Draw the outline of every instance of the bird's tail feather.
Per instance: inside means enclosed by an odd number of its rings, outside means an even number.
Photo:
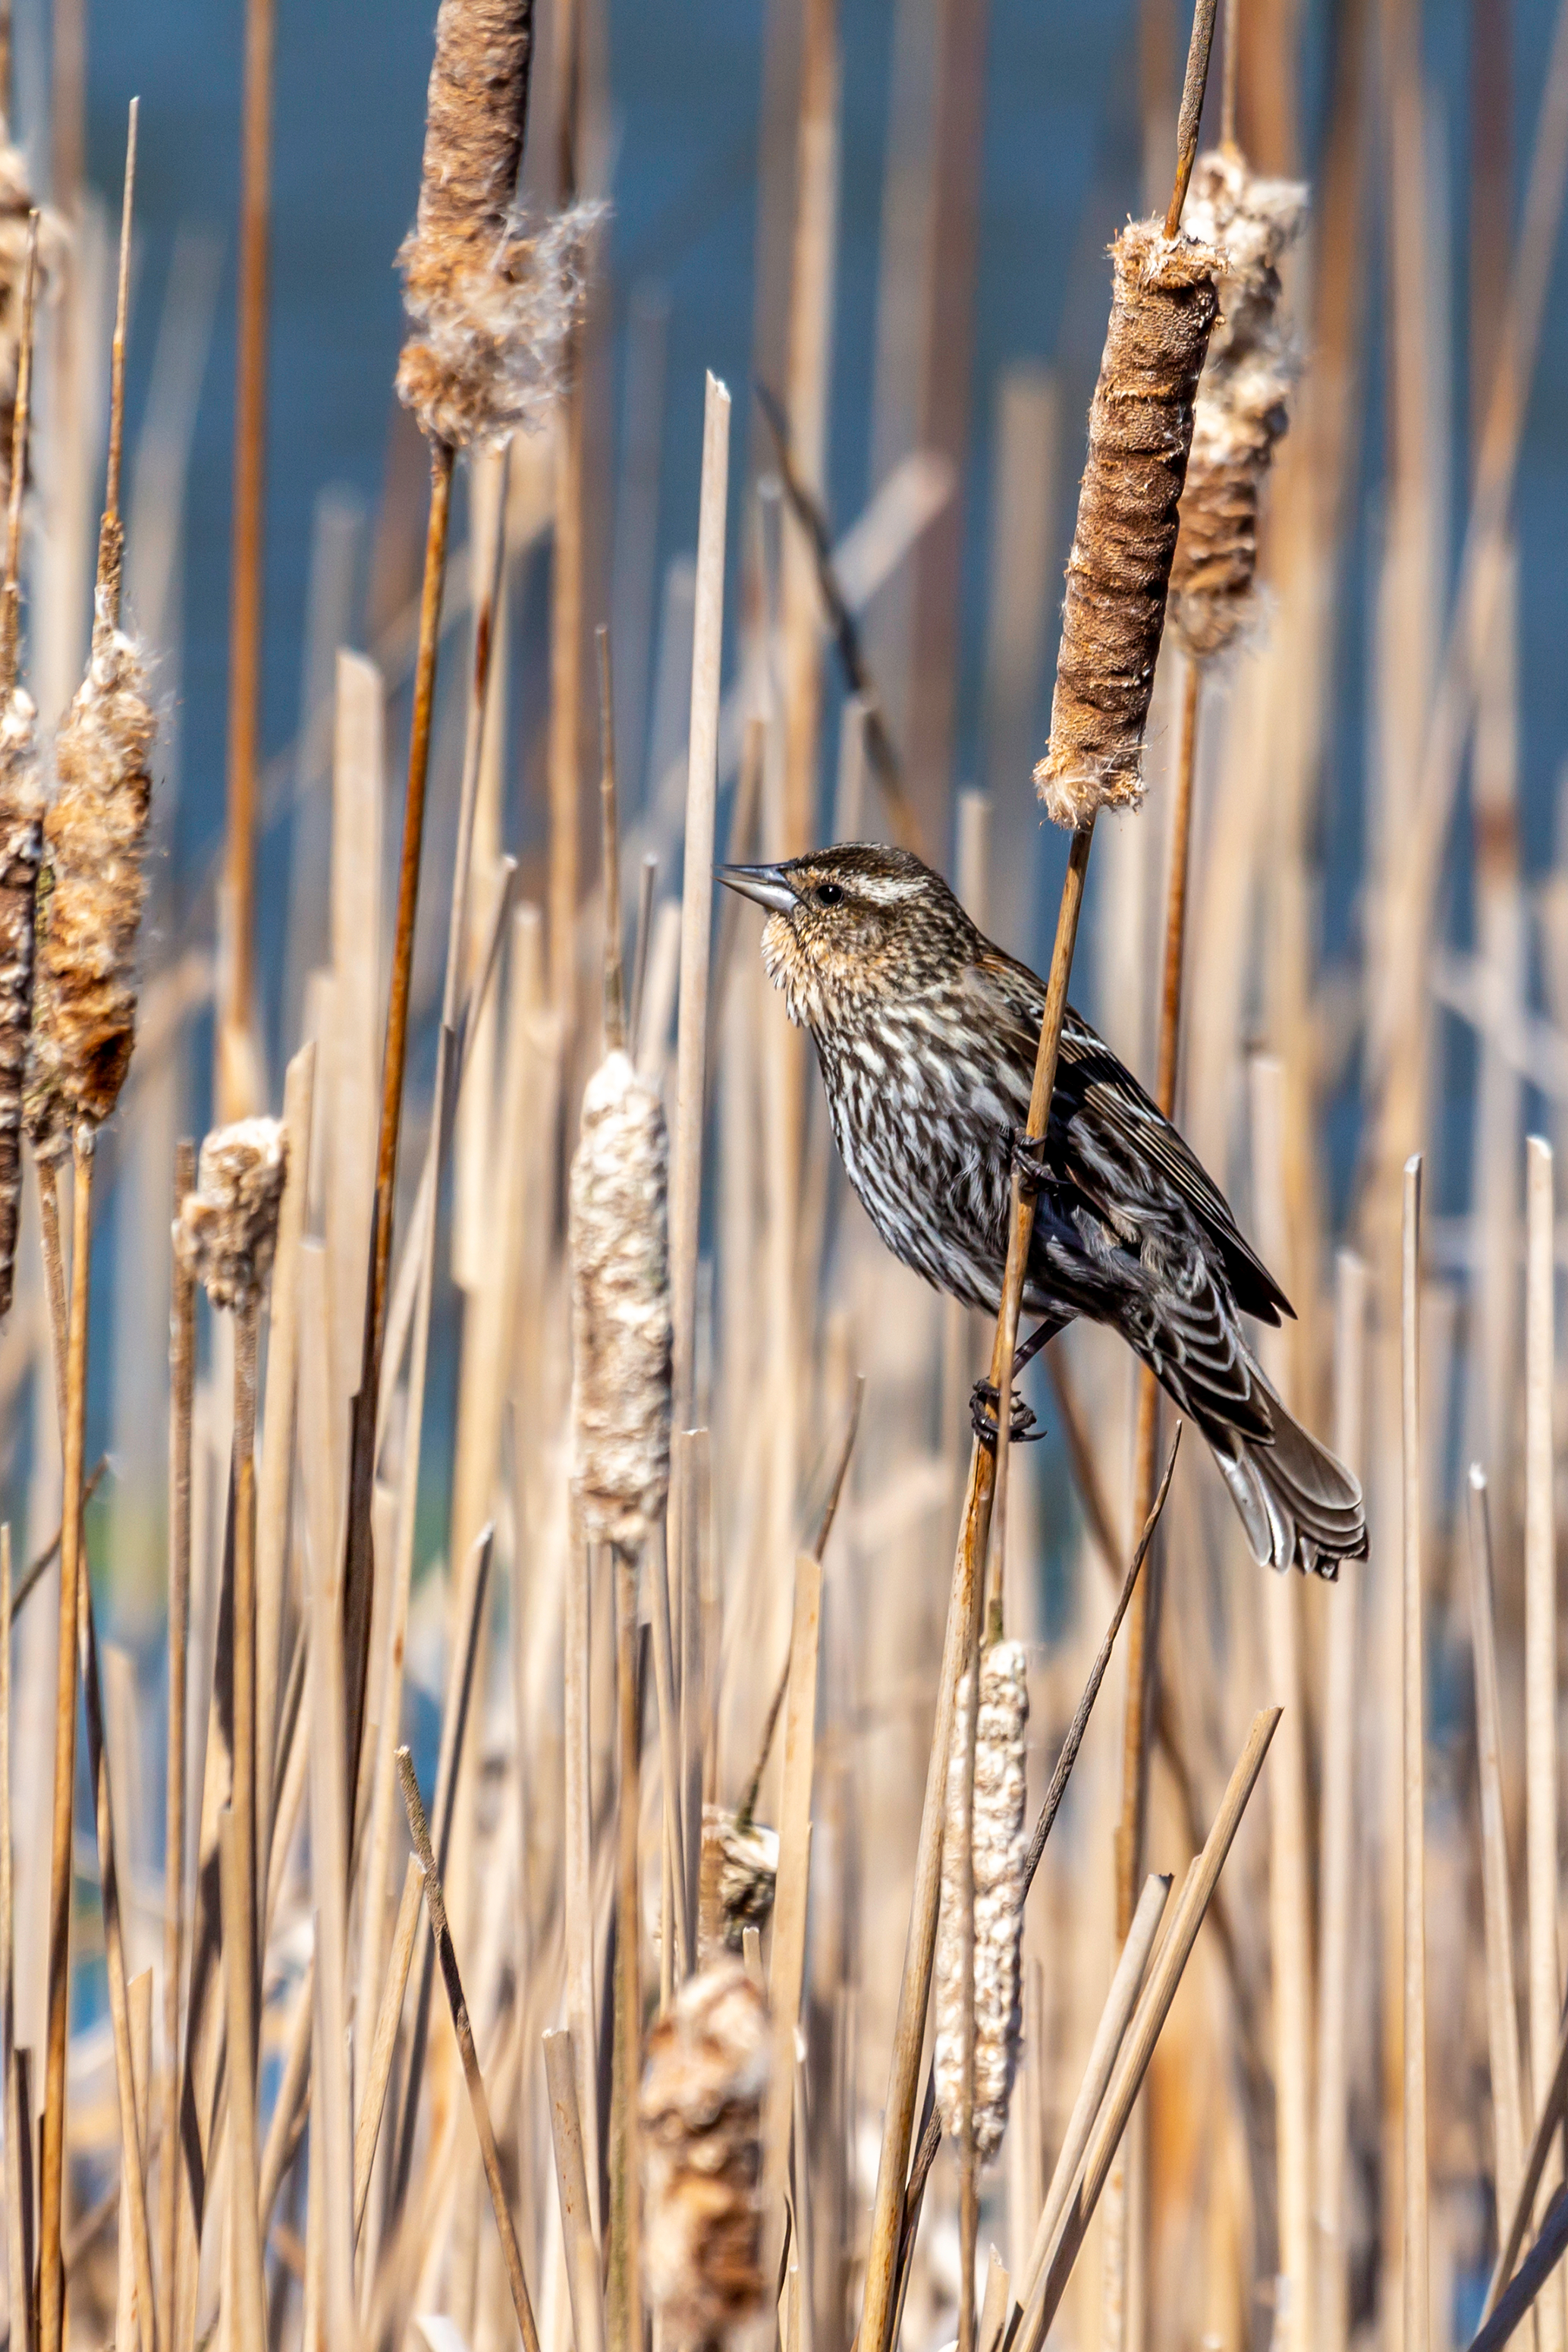
[[[1249,1437],[1228,1428],[1206,1432],[1217,1461],[1236,1502],[1256,1559],[1283,1570],[1294,1564],[1333,1581],[1342,1559],[1364,1558],[1368,1548],[1362,1491],[1354,1476],[1294,1420],[1270,1389],[1267,1398],[1273,1432],[1270,1440]]]

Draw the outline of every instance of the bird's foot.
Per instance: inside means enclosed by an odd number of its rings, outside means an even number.
[[[1037,1194],[1048,1179],[1048,1171],[1045,1160],[1046,1139],[1030,1136],[1024,1130],[1013,1129],[1009,1130],[1011,1165],[1019,1177],[1022,1188],[1028,1195]]]
[[[997,1444],[998,1392],[995,1384],[983,1379],[975,1384],[970,1400],[971,1429],[988,1451],[994,1452]],[[1032,1410],[1013,1392],[1009,1429],[1009,1442],[1015,1444],[1038,1442],[1046,1433]]]

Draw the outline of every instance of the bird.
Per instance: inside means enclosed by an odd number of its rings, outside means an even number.
[[[992,1314],[999,1307],[1015,1164],[1037,1192],[1022,1307],[1039,1324],[1018,1351],[1020,1364],[1079,1316],[1115,1328],[1207,1441],[1258,1562],[1334,1579],[1341,1560],[1366,1556],[1365,1515],[1358,1480],[1292,1417],[1261,1370],[1242,1318],[1278,1327],[1293,1311],[1280,1285],[1245,1238],[1224,1196],[1168,1118],[1091,1026],[1068,1005],[1044,1142],[1026,1142],[1029,1104],[1046,992],[1040,977],[982,934],[943,878],[906,848],[849,843],[770,865],[719,866],[716,878],[765,908],[762,960],[790,1021],[810,1034],[844,1171],[883,1243],[938,1291]]]

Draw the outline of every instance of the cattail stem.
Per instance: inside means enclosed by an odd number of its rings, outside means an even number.
[[[162,2100],[159,2237],[161,2251],[159,2335],[165,2352],[173,2347],[178,2195],[183,2170],[179,2149],[180,2063],[185,1869],[186,1718],[191,1571],[192,1443],[195,1365],[194,1277],[177,1250],[173,1255],[170,1375],[168,1670],[163,2018],[164,2043]],[[184,1139],[176,1146],[173,1205],[176,1221],[195,1181],[195,1145]]]
[[[1217,0],[1196,0],[1193,22],[1177,125],[1177,157],[1175,181],[1163,232],[1167,239],[1174,237],[1178,228],[1197,154],[1217,8]]]
[[[259,1292],[243,1297],[235,1309],[234,1391],[233,1751],[230,1834],[235,1875],[232,1917],[227,1885],[224,1890],[225,1968],[244,1978],[244,2007],[236,2008],[231,1991],[227,2058],[232,2127],[242,2126],[246,2103],[254,2138],[256,2106],[257,1948],[256,1925],[256,1429]],[[248,2168],[247,2210],[254,2212],[256,2200],[254,2145]],[[237,2044],[232,2034],[236,2016],[247,2023],[249,2039]],[[238,2280],[244,2249],[235,2243],[233,2249]]]
[[[1348,2143],[1348,2030],[1351,2013],[1351,1938],[1355,1859],[1355,1741],[1343,1727],[1354,1725],[1361,1597],[1353,1587],[1341,1593],[1329,1613],[1322,1769],[1318,2056],[1313,2208],[1318,2243],[1313,2305],[1322,2352],[1344,2352],[1349,2328],[1345,2175]],[[1358,1476],[1364,1469],[1363,1427],[1368,1270],[1351,1252],[1341,1252],[1337,1270],[1335,1342],[1335,1453]],[[1516,2022],[1514,2084],[1516,2124],[1518,2095]],[[1500,2193],[1503,2160],[1500,2140]]]
[[[642,1730],[639,1683],[635,1556],[610,1546],[616,1616],[616,1654],[619,1734],[617,1910],[610,2150],[611,2208],[608,2258],[607,2334],[611,2352],[642,2352],[642,2315],[638,2285],[639,2238],[636,2101],[641,2068],[641,1933],[638,1840],[641,1808],[640,1762]]]
[[[229,2259],[233,2302],[228,2322],[237,2352],[262,2352],[267,2340],[265,2288],[257,2221],[256,2117],[254,2072],[247,2053],[255,2046],[256,2017],[252,1971],[252,1891],[246,1877],[236,1816],[225,1808],[218,1823],[225,1986],[229,2084]]]
[[[1419,1410],[1421,1157],[1416,1154],[1405,1165],[1403,1195],[1402,1300],[1402,1585],[1403,1866],[1404,2231],[1403,2253],[1404,2342],[1412,2347],[1429,2342],[1425,1905],[1424,1609],[1422,1587],[1420,1418]]]
[[[995,1456],[976,1440],[972,1452],[963,1524],[955,1565],[921,1824],[869,2243],[861,2332],[862,2352],[885,2352],[891,2320],[920,2060],[935,1948],[945,1791],[958,1680],[973,1647],[979,1570],[985,1556],[994,1493]],[[1093,827],[1092,821],[1071,834],[1030,1099],[1029,1135],[1043,1136],[1054,1078]],[[1009,1391],[1000,1386],[1016,1353],[1019,1306],[1034,1216],[1034,1194],[1025,1188],[1012,1223],[990,1374],[1001,1413],[1009,1410]]]
[[[622,918],[620,891],[616,761],[611,646],[608,628],[601,625],[596,630],[601,753],[601,795],[604,950],[603,1019],[606,1051],[624,1050],[627,1038],[622,948]]]
[[[32,2280],[24,2239],[25,2140],[31,2137],[31,2118],[23,2121],[17,2100],[14,2053],[16,2026],[12,1803],[10,1766],[12,1719],[11,1643],[13,1619],[11,1527],[8,1521],[0,1525],[0,2067],[3,2071],[3,2101],[5,2138],[5,2217],[8,2308],[16,2352],[32,2352]]]
[[[419,887],[455,452],[447,443],[430,441],[431,481],[391,982],[385,1034],[369,1286],[360,1385],[352,1423],[344,1580],[347,1733],[350,1748],[349,1784],[352,1802],[361,1732],[371,1600],[371,1510],[374,1474],[374,1436],[384,1339]]]
[[[82,1545],[81,1504],[90,1277],[91,1195],[95,1137],[84,1122],[76,1135],[73,1217],[73,1267],[66,1370],[61,1572],[56,1706],[54,1787],[50,1866],[45,2094],[40,2170],[39,2301],[41,2352],[62,2352],[64,2326],[64,2275],[61,2237],[64,2180],[66,2073],[71,1900],[73,1883],[72,1825],[77,1750],[77,1614]]]
[[[1157,1676],[1159,1580],[1156,1561],[1133,1598],[1128,1624],[1126,1701],[1124,1725],[1122,1811],[1116,1839],[1116,1931],[1119,1943],[1125,1938],[1143,1872],[1149,1768]],[[1189,659],[1184,672],[1182,724],[1171,837],[1157,1051],[1155,1101],[1166,1118],[1174,1116],[1177,1076],[1193,798],[1201,682],[1201,667]],[[1149,1516],[1155,1487],[1158,1437],[1158,1387],[1151,1370],[1140,1363],[1137,1379],[1133,1526],[1141,1527]]]
[[[479,2067],[439,1875],[409,1749],[405,1746],[397,1749],[397,1766],[413,1844],[423,1874],[426,1909],[451,2011],[514,2306],[526,2352],[539,2352],[539,2343],[516,2232],[512,2222],[487,2097]]]
[[[235,413],[234,521],[231,554],[227,809],[224,904],[224,994],[217,1023],[217,1118],[224,1124],[256,1111],[254,908],[257,812],[256,787],[263,623],[270,190],[275,0],[246,0]]]
[[[590,2217],[588,2186],[571,2035],[569,2029],[546,2030],[543,2038],[554,2158],[574,2341],[578,2352],[602,2352],[604,2326],[598,2263]]]

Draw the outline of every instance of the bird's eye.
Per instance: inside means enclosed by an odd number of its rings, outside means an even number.
[[[844,894],[842,887],[831,882],[824,882],[816,887],[814,895],[819,906],[832,907],[841,903]]]

